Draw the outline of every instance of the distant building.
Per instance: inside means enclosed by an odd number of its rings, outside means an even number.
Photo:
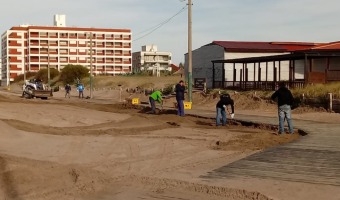
[[[253,89],[260,88],[264,85],[269,88],[272,88],[276,81],[296,82],[298,84],[303,85],[306,83],[335,81],[334,74],[339,74],[339,81],[340,79],[339,56],[339,43],[331,43],[327,44],[299,42],[250,42],[228,41],[214,41],[211,43],[203,46],[193,51],[193,71],[192,73],[193,79],[206,79],[208,88],[230,88]],[[187,64],[188,56],[186,53],[185,58],[185,63],[186,75],[188,67]],[[318,58],[315,54],[319,54]]]
[[[1,37],[1,55],[2,63],[1,67],[2,85],[8,85],[13,81],[15,77],[28,71],[37,71],[48,67],[60,70],[65,66],[69,64],[80,65],[90,68],[92,55],[92,63],[94,75],[103,74],[111,75],[129,73],[132,71],[131,48],[131,30],[127,29],[82,28],[70,27],[65,27],[65,15],[55,15],[55,26],[32,26],[30,25],[16,26],[4,32]]]
[[[146,46],[142,46],[142,50],[139,52],[135,52],[132,54],[133,66],[133,71],[135,72],[148,71],[152,71],[154,75],[158,74],[162,71],[170,71],[170,73],[172,69],[171,64],[171,57],[173,55],[169,52],[164,52],[158,51],[157,46],[153,45],[144,45]]]
[[[54,15],[54,26],[61,27],[66,27],[66,16],[64,15]]]

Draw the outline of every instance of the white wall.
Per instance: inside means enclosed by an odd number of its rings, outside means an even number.
[[[293,61],[295,62],[295,79],[304,79],[304,72],[305,60],[297,60]],[[308,63],[310,62],[306,63],[308,64],[307,68],[308,66],[309,68],[309,64]]]
[[[207,80],[207,87],[210,88],[212,87],[212,67],[213,65],[211,61],[214,60],[220,60],[224,59],[224,48],[218,45],[208,45],[200,47],[200,48],[193,51],[192,66],[192,74],[193,82],[195,78],[206,78]],[[186,78],[187,80],[188,70],[188,54],[185,54],[185,70]],[[220,74],[221,76],[221,67],[215,67],[216,71],[215,74]],[[215,76],[215,80],[221,80],[221,77]]]
[[[232,59],[243,58],[254,57],[269,56],[287,54],[285,53],[251,53],[226,52],[225,55],[225,59]],[[248,65],[247,63],[248,71],[248,81],[253,81],[254,79],[254,72],[255,74],[255,79],[257,82],[258,78],[258,72],[259,74],[258,67],[259,63],[256,63],[255,68],[255,73],[254,70],[254,63],[249,63]],[[289,61],[282,61],[280,62],[281,70],[281,80],[288,80],[289,78]],[[231,63],[227,63],[225,64],[226,74],[226,81],[233,81],[233,64]],[[273,81],[273,76],[274,62],[268,62],[268,81]],[[266,79],[266,63],[260,63],[261,71],[261,81],[265,81]],[[244,64],[238,63],[235,65],[236,71],[236,81],[240,81],[240,69],[242,69],[243,65]],[[278,61],[274,63],[277,69],[279,69],[279,63]],[[277,80],[279,80],[279,73],[277,73]]]

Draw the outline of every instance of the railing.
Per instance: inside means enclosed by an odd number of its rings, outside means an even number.
[[[256,82],[250,81],[246,82],[240,81],[225,81],[224,83],[221,81],[215,81],[213,87],[216,88],[230,89],[237,90],[271,90],[269,91],[276,90],[277,88],[277,86],[278,82],[272,81],[254,81]],[[287,80],[286,85],[290,88],[303,88],[305,85],[304,81],[296,81],[288,82]]]

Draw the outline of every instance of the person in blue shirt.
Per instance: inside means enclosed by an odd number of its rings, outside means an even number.
[[[80,83],[77,88],[77,89],[79,93],[79,98],[84,98],[83,91],[84,91],[84,87],[83,84]]]

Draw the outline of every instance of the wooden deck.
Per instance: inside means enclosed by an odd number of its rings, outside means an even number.
[[[335,124],[319,123],[308,121],[298,120],[294,120],[295,127],[300,129],[309,134],[298,139],[298,140],[288,144],[268,149],[214,170],[200,177],[204,179],[220,179],[234,177],[245,178],[243,177],[259,178],[297,182],[328,185],[340,186],[340,124]],[[254,116],[238,115],[237,118],[243,121],[277,125],[277,118],[263,117]],[[197,114],[197,115],[213,117],[212,112],[211,114],[205,113]]]

